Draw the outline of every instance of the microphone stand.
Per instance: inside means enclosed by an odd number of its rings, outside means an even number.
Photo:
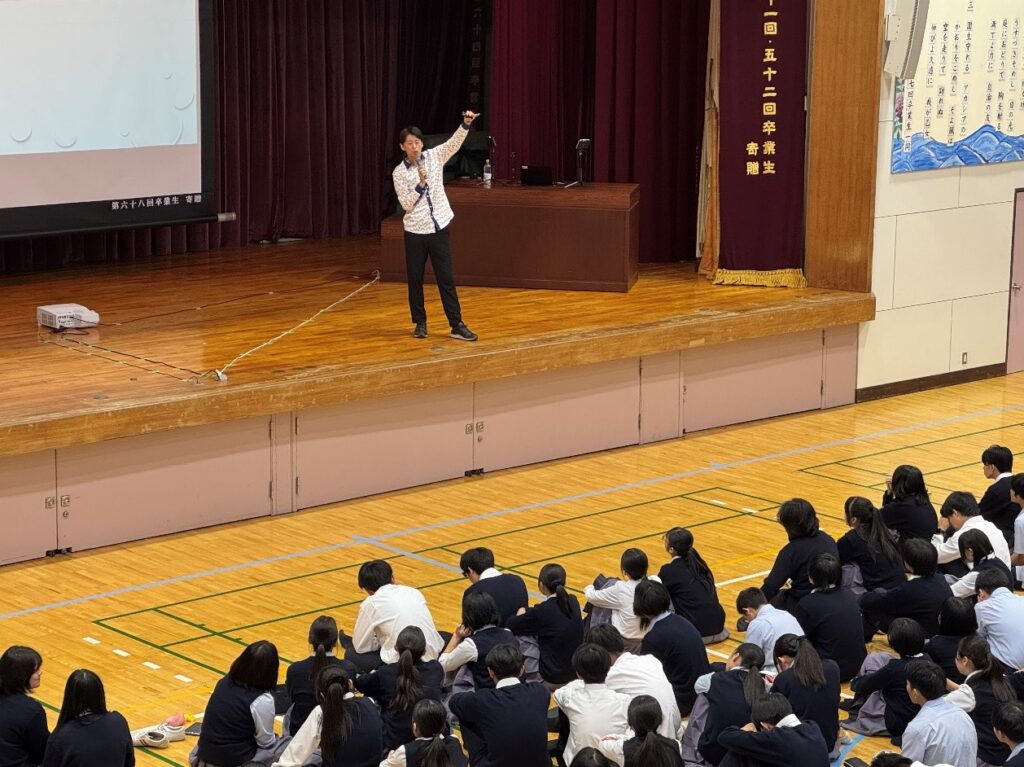
[[[574,181],[564,186],[566,189],[577,185],[582,186],[584,185],[583,178],[583,157],[584,149],[577,149],[577,179]]]

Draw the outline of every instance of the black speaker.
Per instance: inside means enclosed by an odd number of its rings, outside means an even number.
[[[521,184],[525,186],[551,186],[553,183],[553,170],[551,166],[535,166],[521,165]]]

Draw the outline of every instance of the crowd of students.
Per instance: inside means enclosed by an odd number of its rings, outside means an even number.
[[[1012,475],[1012,452],[995,445],[981,456],[985,475],[994,482],[978,503],[969,492],[952,492],[936,513],[918,468],[900,465],[894,472],[879,508],[863,497],[850,498],[843,507],[849,530],[837,541],[820,529],[814,506],[801,498],[784,502],[776,515],[788,538],[762,585],[742,590],[734,603],[744,640],[723,663],[710,664],[705,647],[730,637],[713,574],[686,528],[674,528],[663,536],[668,561],[651,576],[647,554],[633,547],[622,552],[619,576],[598,578],[582,592],[586,607],[566,588],[566,569],[552,562],[542,568],[536,585],[543,599],[531,606],[523,578],[497,570],[491,550],[480,547],[464,552],[459,565],[470,584],[463,595],[461,621],[451,634],[438,631],[423,593],[396,582],[390,563],[375,559],[360,566],[357,583],[366,594],[350,637],[328,615],[315,618],[308,632],[310,657],[291,664],[280,689],[278,648],[266,640],[243,649],[209,696],[191,767],[302,766],[547,767],[551,765],[642,767],[773,765],[824,767],[841,752],[843,730],[890,738],[903,752],[876,756],[875,767],[898,767],[905,764],[1024,767],[1024,598],[1013,593],[1024,564],[1024,474]],[[0,656],[0,766],[111,767],[134,764],[134,746],[185,738],[177,722],[131,732],[123,716],[107,709],[102,682],[95,673],[79,668],[67,678],[61,710],[52,734],[41,706],[30,694],[40,686],[42,658],[31,648],[13,646]],[[881,631],[892,652],[868,652],[867,644]],[[849,682],[854,697],[841,701],[841,683]],[[274,731],[277,715],[285,714],[281,736]]]

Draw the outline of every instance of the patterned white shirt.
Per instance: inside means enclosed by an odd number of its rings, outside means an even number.
[[[420,156],[420,163],[425,169],[427,178],[426,185],[420,186],[418,168],[405,159],[393,170],[393,182],[400,203],[404,211],[403,224],[405,232],[420,234],[430,234],[443,230],[455,217],[445,193],[443,182],[443,169],[445,164],[460,148],[468,133],[470,126],[462,123],[452,136],[441,145],[423,151]]]

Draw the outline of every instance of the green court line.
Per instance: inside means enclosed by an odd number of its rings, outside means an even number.
[[[163,652],[192,664],[221,676],[225,675],[225,671],[170,649],[164,648],[157,644],[148,640],[104,623],[104,619],[97,619],[91,622],[96,625],[120,635],[126,638],[136,641],[159,652]]]
[[[763,501],[769,505],[762,509],[756,509],[760,511],[781,505],[779,501],[762,497],[746,492],[718,486],[706,490],[700,490],[685,494],[684,495],[688,497],[698,493],[709,492],[713,490],[717,490],[747,497],[757,500]]]

